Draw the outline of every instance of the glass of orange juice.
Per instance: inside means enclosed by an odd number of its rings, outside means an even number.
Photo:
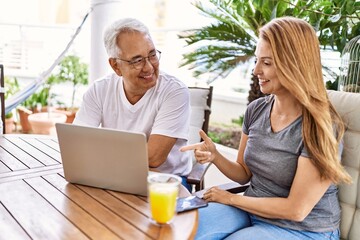
[[[176,200],[178,196],[179,188],[180,183],[181,185],[181,177],[172,174],[158,173],[153,173],[148,176],[148,193],[151,212],[152,219],[159,224],[166,224],[170,223],[174,216],[176,211]]]

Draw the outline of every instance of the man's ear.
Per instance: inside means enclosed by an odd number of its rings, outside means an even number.
[[[120,63],[114,58],[109,58],[108,61],[110,65],[114,71],[118,76],[122,76],[121,70],[120,67]]]

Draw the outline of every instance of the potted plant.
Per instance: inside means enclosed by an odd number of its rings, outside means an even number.
[[[33,133],[37,134],[41,134],[54,135],[55,133],[55,122],[66,122],[66,115],[60,112],[54,111],[53,104],[51,104],[52,101],[56,101],[56,94],[50,94],[50,90],[51,84],[45,84],[39,91],[35,93],[28,99],[23,104],[28,106],[28,108],[32,109],[32,113],[28,117],[28,121],[30,126]]]
[[[13,95],[20,90],[19,82],[18,81],[16,77],[13,78],[5,77],[5,90],[6,88],[5,95],[5,99],[6,99]],[[5,115],[5,133],[12,133],[14,130],[16,123],[13,116],[14,116],[13,111],[11,111]]]
[[[13,114],[14,113],[10,112],[9,113],[5,115],[5,133],[12,133],[14,131],[15,125],[16,124],[14,118],[13,119]]]
[[[20,116],[23,132],[29,132],[32,128],[32,132],[42,134],[53,134],[54,127],[53,129],[54,122],[62,121],[62,114],[66,114],[66,123],[72,123],[76,112],[75,101],[75,97],[79,86],[88,84],[88,66],[85,64],[80,62],[80,58],[74,55],[67,55],[60,63],[55,70],[55,73],[50,75],[45,84],[41,88],[41,89],[28,98],[24,103],[22,107],[18,108],[19,114],[26,115],[22,117]],[[58,100],[56,94],[51,93],[50,89],[57,84],[65,83],[70,81],[72,88],[72,94],[70,107],[58,108],[58,106],[64,106],[64,103]],[[39,113],[37,112],[49,112],[47,113]],[[45,130],[40,129],[44,126]],[[48,118],[51,116],[52,119]]]
[[[66,122],[71,123],[75,116],[76,111],[75,102],[75,97],[79,86],[88,84],[88,66],[85,64],[80,62],[80,58],[74,55],[67,55],[60,63],[55,70],[55,73],[50,75],[45,84],[36,92],[29,97],[21,106],[17,108],[23,133],[28,133],[31,129],[28,118],[31,114],[39,112],[44,112],[48,111],[49,105],[53,106],[51,109],[52,112],[62,113],[67,116]],[[65,83],[70,81],[72,88],[72,92],[71,103],[69,107],[58,107],[66,105],[63,102],[58,100],[58,96],[50,91],[52,87],[57,84]]]
[[[53,93],[49,93],[53,83],[50,81],[42,86],[34,93],[19,106],[17,107],[17,111],[19,115],[19,118],[23,133],[29,133],[32,129],[31,125],[28,119],[30,115],[35,113],[46,112],[50,112],[48,108],[53,104],[48,104],[52,101],[56,102],[52,105],[61,104],[63,103],[57,99],[57,95]],[[52,112],[55,109],[51,109]]]
[[[67,112],[67,122],[71,123],[75,116],[77,109],[75,105],[75,97],[77,93],[78,89],[80,85],[88,85],[88,65],[81,62],[79,57],[75,55],[68,55],[62,60],[58,66],[56,74],[52,74],[49,78],[50,82],[55,84],[66,83],[70,83],[72,87],[72,93],[70,106],[64,108]]]

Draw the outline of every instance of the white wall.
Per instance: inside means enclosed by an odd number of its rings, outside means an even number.
[[[239,94],[238,96],[220,95],[214,94],[213,97],[211,111],[210,119],[210,123],[216,123],[231,124],[233,118],[234,119],[239,119],[239,116],[243,115],[245,112],[247,105],[247,99],[248,98],[243,95]]]

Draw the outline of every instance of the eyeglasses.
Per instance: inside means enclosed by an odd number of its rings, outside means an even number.
[[[135,69],[139,70],[143,68],[146,62],[146,59],[148,59],[151,64],[158,64],[161,56],[161,51],[157,50],[148,55],[147,57],[138,57],[131,60],[126,60],[118,58],[114,58],[128,63]]]

